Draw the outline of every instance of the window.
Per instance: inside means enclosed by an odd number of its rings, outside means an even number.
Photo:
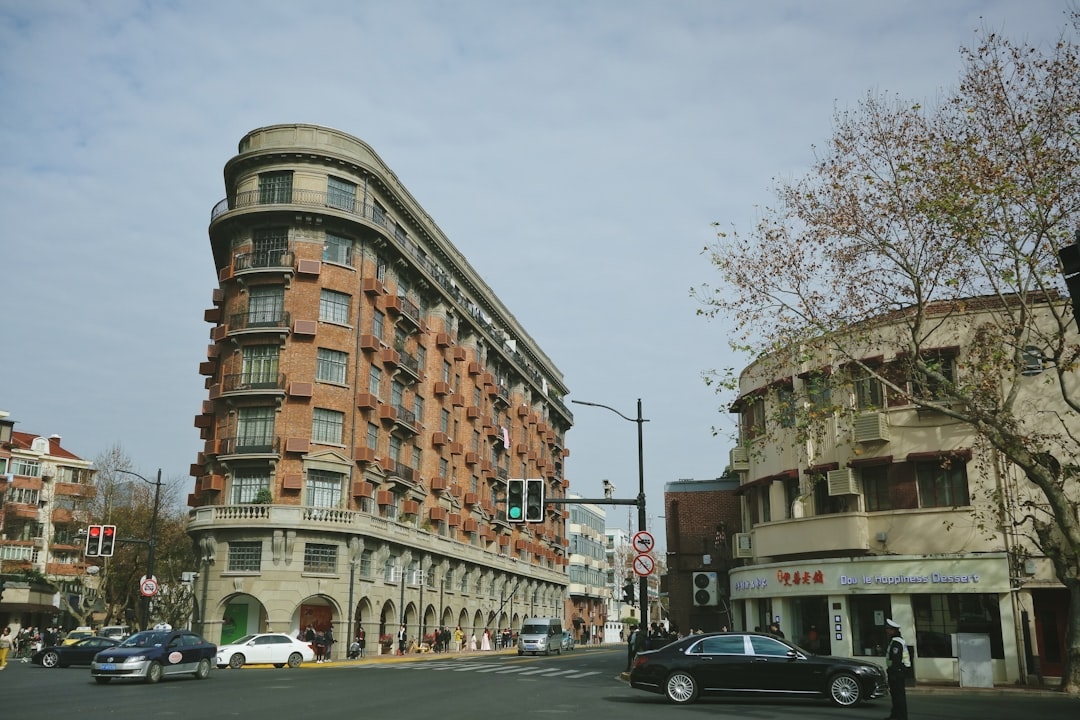
[[[359,566],[359,573],[361,577],[372,577],[372,567],[373,551],[369,549],[362,550]]]
[[[270,388],[277,387],[278,376],[279,345],[254,345],[243,347],[242,372],[238,388]]]
[[[440,424],[439,428],[441,432],[447,433],[449,430],[449,426],[450,414],[448,410],[442,409],[440,412]]]
[[[795,502],[801,502],[800,482],[798,478],[785,478],[783,482],[786,511],[786,518],[790,519],[795,517]]]
[[[857,410],[877,410],[884,407],[884,393],[881,381],[876,377],[865,375],[854,380],[855,401]]]
[[[926,374],[920,373],[917,368],[913,368],[911,381],[912,392],[915,396],[924,400],[939,400],[947,397],[952,393],[951,386],[955,381],[955,357],[951,352],[930,352],[923,356],[923,361],[927,368]]]
[[[395,378],[392,380],[391,395],[391,404],[396,408],[403,408],[403,403],[404,387],[403,383]]]
[[[816,414],[821,414],[829,412],[831,408],[831,396],[830,377],[825,374],[814,374],[804,379],[807,396],[807,400],[810,406],[811,413]]]
[[[373,311],[372,328],[372,334],[381,341],[384,333],[384,327],[385,317],[384,313],[378,310]]]
[[[259,173],[258,180],[259,204],[277,203],[290,203],[292,198],[292,185],[293,173],[289,171]]]
[[[250,288],[247,321],[248,327],[275,327],[281,324],[283,319],[284,289],[279,286],[256,286]]]
[[[12,474],[28,477],[41,477],[41,466],[38,461],[17,457],[11,459]]]
[[[754,655],[762,656],[781,657],[785,657],[790,649],[787,646],[772,638],[760,636],[750,636],[750,640],[752,645]]]
[[[344,385],[346,381],[347,353],[324,348],[319,348],[317,352],[316,380]]]
[[[369,367],[369,383],[368,392],[378,398],[381,398],[381,384],[382,372],[380,368],[373,366]]]
[[[323,288],[320,298],[320,321],[342,324],[348,324],[350,313],[350,295],[343,293]]]
[[[328,544],[306,543],[304,551],[304,571],[312,573],[335,573],[337,569],[337,546]]]
[[[444,360],[442,370],[442,381],[448,383],[451,381],[452,373],[452,367],[450,363]]]
[[[889,492],[888,465],[880,465],[879,466],[865,467],[860,470],[860,476],[862,481],[865,506],[867,512],[887,511],[892,509],[892,503]]]
[[[313,413],[312,436],[313,442],[335,444],[342,444],[344,413],[332,410],[320,408],[315,408]]]
[[[815,473],[810,476],[813,487],[814,511],[815,515],[820,515],[850,512],[849,502],[858,496],[848,495],[829,495],[829,486],[826,475],[822,473]]]
[[[275,409],[270,407],[246,407],[238,409],[236,452],[269,452],[273,449]]]
[[[419,395],[415,395],[413,401],[413,413],[417,422],[422,422],[424,415],[425,405],[423,397]]]
[[[238,504],[253,503],[262,489],[269,491],[270,483],[269,469],[240,469],[232,474],[231,487],[231,504]]]
[[[311,507],[334,508],[339,507],[342,494],[342,475],[338,473],[316,469],[309,469],[307,473],[306,494],[306,504]]]
[[[789,386],[781,386],[777,392],[777,402],[778,406],[777,419],[779,426],[783,428],[793,428],[796,424],[796,396],[793,388]]]
[[[332,176],[328,177],[327,188],[327,206],[351,211],[355,211],[356,205],[356,184]]]
[[[253,252],[250,267],[276,267],[288,264],[282,261],[282,256],[288,251],[288,230],[283,228],[256,230],[253,234]]]
[[[956,507],[970,505],[966,472],[966,462],[957,458],[943,457],[937,460],[920,462],[915,463],[919,497],[921,507]]]
[[[261,572],[262,543],[258,541],[248,542],[229,542],[227,568],[228,572]]]
[[[378,201],[374,201],[373,206],[373,220],[376,224],[385,225],[386,219],[386,210]]]
[[[765,420],[765,402],[763,397],[745,398],[742,402],[742,407],[740,415],[740,422],[743,441],[749,441],[764,434],[766,429]]]
[[[1004,659],[1004,652],[998,596],[991,594],[950,593],[911,595],[911,603],[915,618],[915,633],[916,657],[932,657],[945,658],[956,657],[953,653],[954,640],[957,633],[989,634],[991,658]]]
[[[327,233],[325,240],[323,252],[323,260],[327,262],[351,266],[352,262],[353,240],[346,238],[337,236]]]
[[[373,450],[376,450],[378,446],[379,430],[379,425],[374,423],[369,423],[367,433],[367,447]]]
[[[854,655],[875,656],[880,657],[884,655],[884,646],[886,639],[884,619],[892,616],[890,595],[862,595],[854,594],[848,596],[851,621],[852,651]]]

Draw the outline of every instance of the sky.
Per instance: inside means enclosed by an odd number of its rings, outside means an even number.
[[[266,0],[0,0],[0,334],[0,405],[25,433],[62,436],[65,449],[90,460],[119,445],[140,473],[151,478],[159,467],[185,498],[195,482],[187,473],[203,444],[192,422],[207,394],[197,368],[206,356],[210,326],[201,319],[217,283],[207,231],[211,208],[225,196],[222,169],[247,131],[279,123],[312,123],[340,129],[369,143],[558,367],[574,400],[602,403],[633,419],[640,398],[649,526],[662,542],[664,483],[722,476],[735,429],[727,398],[705,385],[702,372],[749,364],[727,345],[725,321],[700,318],[690,288],[718,280],[703,250],[720,226],[751,231],[777,180],[802,177],[831,135],[833,116],[874,92],[930,103],[959,82],[962,48],[974,45],[981,27],[1045,47],[1065,30],[1070,0],[545,0],[323,0],[317,4]],[[566,478],[581,497],[602,497],[601,480],[614,482],[616,498],[637,496],[637,426],[601,408],[569,404],[576,421],[567,438]],[[612,507],[607,524],[637,530],[636,511]]]

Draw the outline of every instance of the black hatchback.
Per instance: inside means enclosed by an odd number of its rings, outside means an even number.
[[[655,650],[641,652],[635,658],[630,677],[631,687],[666,695],[671,702],[682,704],[694,702],[700,695],[731,695],[747,697],[775,696],[825,698],[840,707],[848,707],[888,694],[885,670],[873,663],[847,658],[814,655],[794,645],[766,634],[729,632],[692,635]]]

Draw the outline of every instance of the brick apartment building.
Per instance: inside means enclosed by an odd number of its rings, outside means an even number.
[[[732,628],[728,573],[736,559],[730,542],[741,528],[740,522],[739,477],[733,475],[707,480],[678,480],[666,484],[664,500],[666,519],[667,571],[664,588],[667,593],[670,622],[682,632],[693,630],[716,631],[725,626]]]
[[[300,627],[333,625],[340,640],[364,628],[369,646],[405,622],[411,637],[429,634],[438,625],[460,626],[467,632],[517,626],[528,616],[562,616],[567,583],[565,513],[549,505],[543,523],[527,525],[507,522],[503,495],[508,477],[544,478],[547,497],[564,497],[564,437],[572,423],[561,373],[374,151],[357,137],[314,125],[276,125],[249,132],[225,167],[226,198],[212,209],[209,232],[218,281],[205,317],[211,325],[207,359],[200,367],[209,394],[195,420],[205,444],[190,472],[195,478],[189,531],[200,550],[202,568],[195,589],[205,635],[219,642],[256,630],[297,632]]]

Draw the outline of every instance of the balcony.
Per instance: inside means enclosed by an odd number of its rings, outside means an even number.
[[[294,252],[279,249],[270,251],[258,251],[239,254],[235,256],[232,269],[234,278],[246,274],[271,272],[281,274],[292,274],[295,260]]]
[[[234,314],[229,317],[226,333],[230,336],[245,334],[272,333],[282,335],[288,334],[290,326],[290,318],[288,313],[283,311],[255,311]]]
[[[401,406],[381,406],[379,409],[379,416],[381,420],[394,422],[394,432],[402,432],[414,435],[418,434],[419,428],[415,413]]]
[[[386,297],[384,304],[385,308],[390,314],[398,316],[398,318],[409,322],[417,330],[422,327],[420,312],[419,307],[407,298],[398,295]]]
[[[283,373],[273,374],[265,373],[239,373],[225,375],[222,380],[218,396],[264,395],[285,396],[286,378]]]
[[[403,379],[410,379],[414,382],[420,381],[421,377],[420,362],[416,355],[401,350],[400,357],[399,368]]]
[[[278,437],[258,438],[253,437],[237,438],[222,438],[216,441],[208,441],[207,448],[211,442],[216,443],[216,454],[220,457],[244,455],[269,456],[278,456],[279,442]]]
[[[869,533],[866,513],[846,513],[823,515],[755,525],[753,535],[755,557],[781,557],[797,555],[844,553],[854,552],[861,554],[869,550]]]
[[[405,464],[395,460],[388,463],[387,472],[389,480],[396,480],[401,481],[414,487],[418,480],[417,470]]]

